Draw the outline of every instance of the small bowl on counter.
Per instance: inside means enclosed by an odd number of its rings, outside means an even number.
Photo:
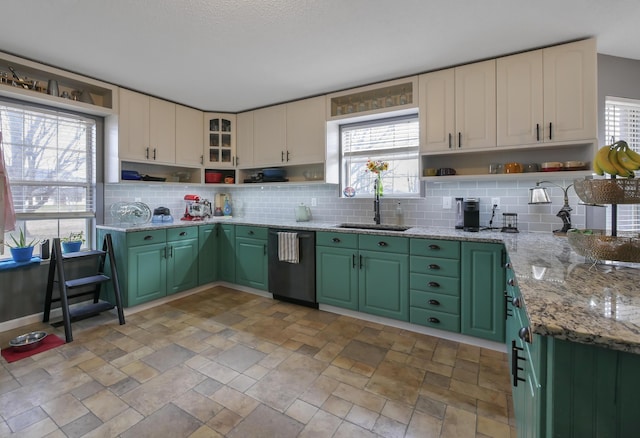
[[[564,168],[564,164],[561,162],[544,162],[542,163],[541,164],[541,171],[546,172],[551,172],[562,171]]]

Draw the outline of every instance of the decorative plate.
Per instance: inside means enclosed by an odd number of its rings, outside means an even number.
[[[110,205],[110,213],[113,219],[118,222],[135,225],[147,223],[152,218],[152,213],[149,207],[145,204],[141,202],[118,202]]]

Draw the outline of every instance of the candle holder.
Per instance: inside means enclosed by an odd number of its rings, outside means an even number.
[[[514,233],[518,233],[517,222],[517,213],[503,213],[503,224],[501,232]]]

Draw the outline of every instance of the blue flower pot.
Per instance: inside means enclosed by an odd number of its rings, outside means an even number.
[[[17,263],[30,261],[32,257],[34,246],[29,247],[11,248],[10,249],[12,255],[13,261]]]
[[[72,241],[68,242],[61,242],[62,246],[63,253],[68,253],[81,251],[80,250],[82,244],[82,241]]]

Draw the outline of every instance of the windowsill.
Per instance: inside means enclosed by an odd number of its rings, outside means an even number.
[[[10,259],[0,261],[0,271],[12,270],[32,265],[38,265],[42,262],[40,257],[32,257],[30,261],[24,262],[16,262]]]

